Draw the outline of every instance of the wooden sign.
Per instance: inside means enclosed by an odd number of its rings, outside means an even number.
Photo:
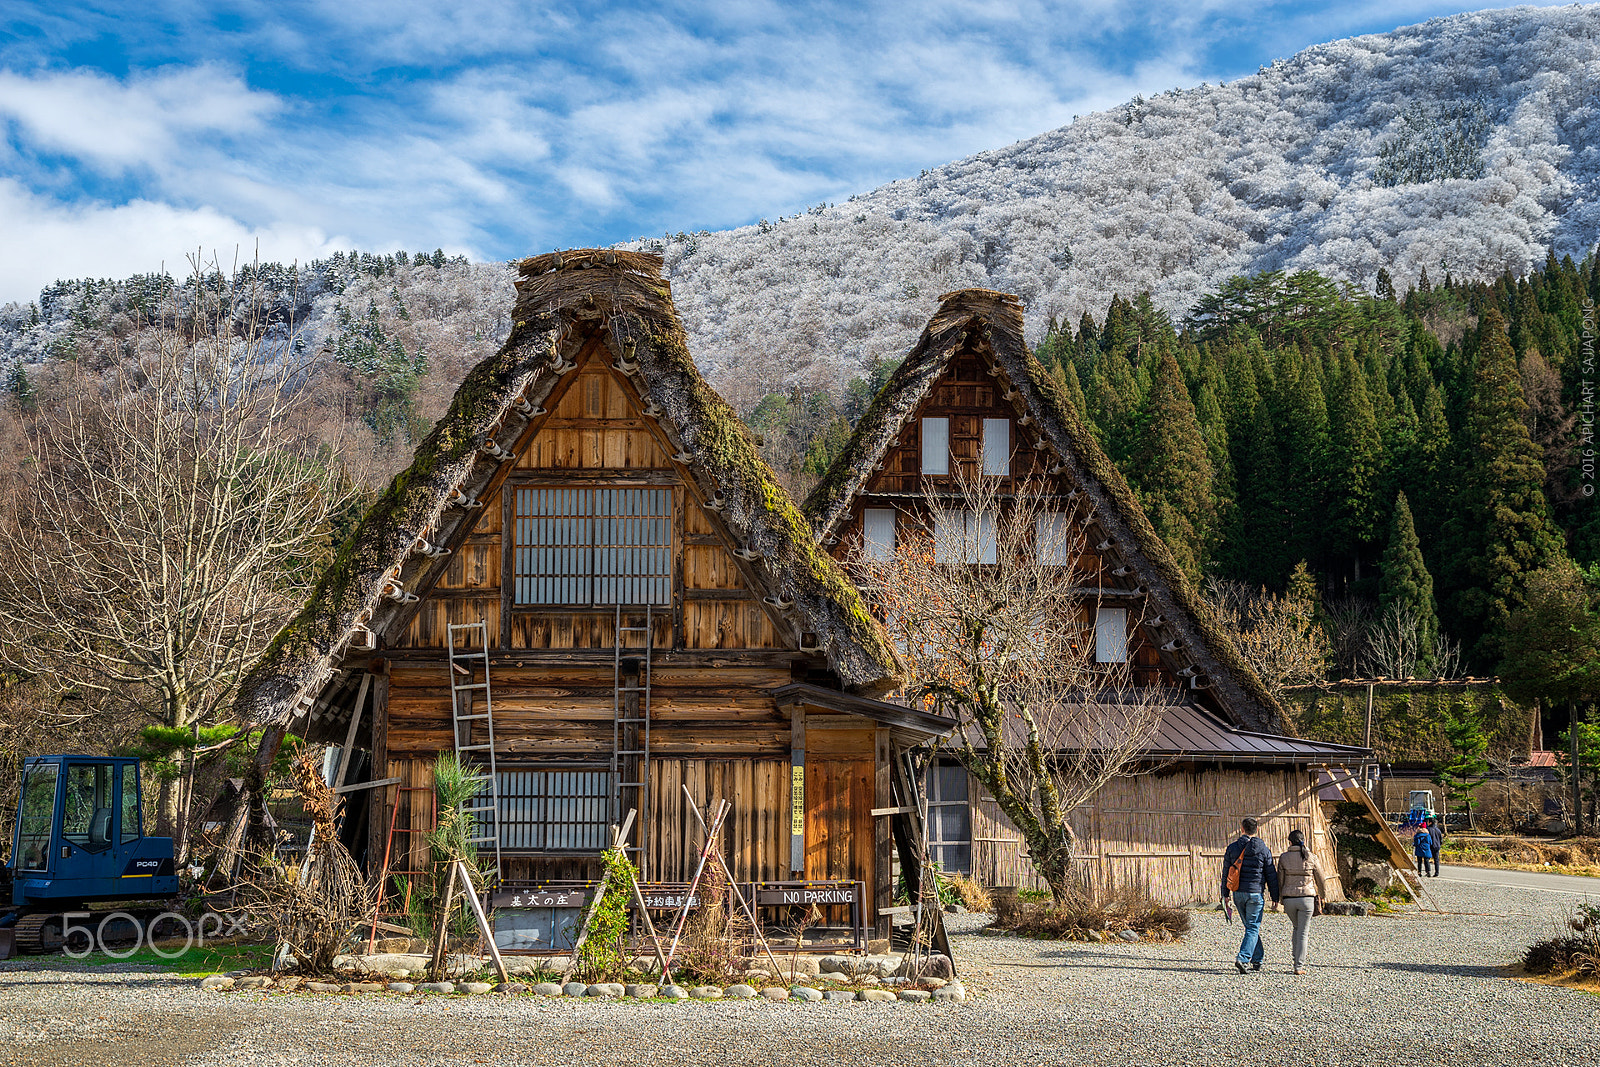
[[[764,905],[818,905],[837,904],[844,905],[860,903],[862,898],[861,887],[858,882],[845,885],[760,889],[756,893],[757,903]]]
[[[491,897],[490,906],[497,909],[506,908],[581,907],[589,901],[589,891],[579,888],[564,889],[501,890]]]
[[[647,909],[676,910],[683,907],[686,893],[682,891],[653,891],[641,885],[641,896]],[[690,908],[699,907],[702,902],[697,895],[690,899]]]
[[[791,779],[791,834],[798,837],[804,835],[804,808],[805,774],[803,765],[796,764],[792,766]]]

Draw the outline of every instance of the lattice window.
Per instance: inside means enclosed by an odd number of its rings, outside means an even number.
[[[672,582],[672,490],[667,488],[612,488],[518,487],[514,496],[513,579],[515,604],[577,606],[670,604]]]
[[[549,769],[516,768],[498,770],[501,850],[509,851],[538,852],[600,852],[609,844],[611,777],[609,770],[571,768]],[[488,802],[487,790],[482,795],[482,802]]]
[[[929,775],[928,818],[928,842],[930,857],[946,873],[971,874],[971,823],[969,801],[969,778],[966,770],[958,764],[941,762],[935,764]]]

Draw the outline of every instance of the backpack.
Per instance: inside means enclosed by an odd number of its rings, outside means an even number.
[[[1226,887],[1231,892],[1238,891],[1240,885],[1242,870],[1242,866],[1245,856],[1250,851],[1250,842],[1246,840],[1238,856],[1228,869],[1226,880]]]

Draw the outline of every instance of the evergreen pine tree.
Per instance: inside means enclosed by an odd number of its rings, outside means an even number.
[[[1142,432],[1132,458],[1132,481],[1156,530],[1167,543],[1185,573],[1198,584],[1215,521],[1214,472],[1204,437],[1177,362],[1170,352],[1163,352],[1154,372],[1151,386],[1141,413]]]
[[[1528,574],[1563,554],[1562,536],[1552,522],[1542,488],[1546,476],[1537,445],[1530,439],[1524,420],[1526,408],[1517,366],[1500,310],[1491,307],[1480,322],[1476,338],[1477,358],[1472,391],[1466,401],[1461,439],[1461,489],[1446,534],[1451,554],[1452,632],[1459,634],[1475,663],[1488,667],[1498,660],[1500,637]]]
[[[1352,358],[1344,358],[1329,411],[1329,508],[1326,525],[1326,560],[1346,559],[1354,562],[1352,577],[1359,581],[1361,552],[1377,535],[1378,512],[1374,492],[1379,477],[1382,448],[1376,417],[1366,386],[1364,373]]]
[[[18,360],[12,366],[7,376],[5,389],[16,409],[21,413],[30,414],[37,410],[37,397],[28,374],[22,362]]]
[[[1405,493],[1397,494],[1388,543],[1380,564],[1379,607],[1385,613],[1397,608],[1407,610],[1417,623],[1418,668],[1424,670],[1431,665],[1437,648],[1438,623],[1432,578],[1424,562],[1411,511]]]

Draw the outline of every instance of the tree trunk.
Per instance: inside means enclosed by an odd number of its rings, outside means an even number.
[[[1076,837],[1069,825],[1064,821],[1047,839],[1038,842],[1028,841],[1029,851],[1035,868],[1049,887],[1054,903],[1061,905],[1077,893],[1078,888],[1075,877]]]
[[[267,828],[266,785],[268,774],[287,733],[287,726],[270,726],[264,729],[255,757],[246,772],[245,786],[236,803],[247,804],[249,813],[246,839],[249,847],[264,848],[270,845]]]

